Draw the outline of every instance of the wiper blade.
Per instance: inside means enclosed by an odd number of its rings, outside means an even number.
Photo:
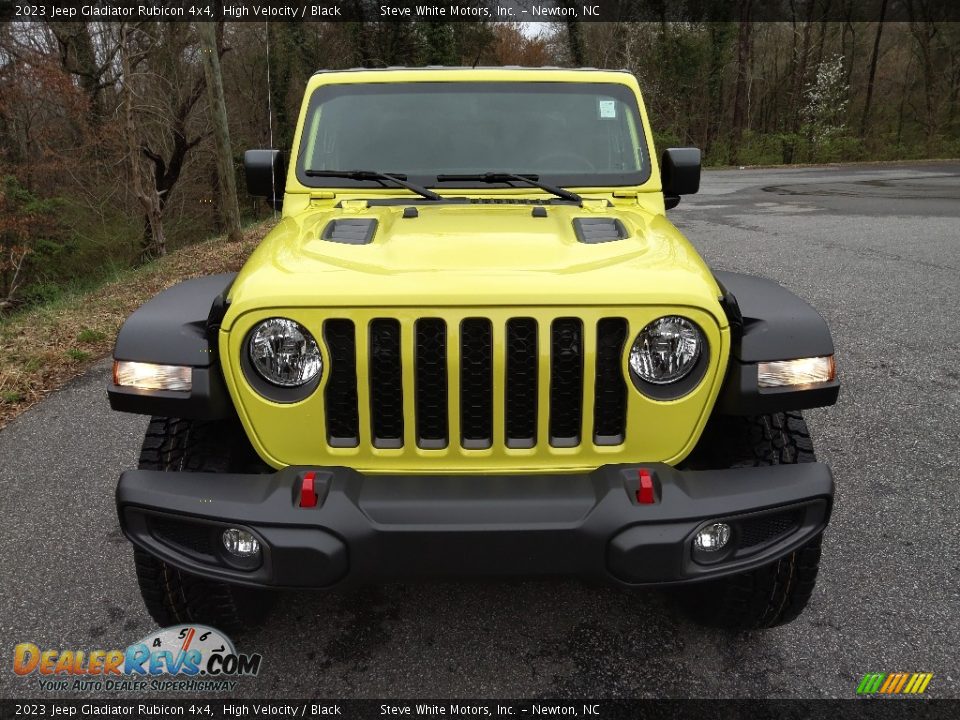
[[[318,170],[306,169],[305,174],[309,177],[331,177],[358,180],[367,180],[378,181],[382,183],[389,182],[409,190],[427,199],[435,201],[443,199],[440,195],[426,188],[407,181],[407,176],[403,174],[385,173],[376,171],[360,170]]]
[[[518,174],[502,172],[488,172],[473,174],[442,174],[437,176],[437,182],[471,182],[500,183],[521,182],[531,186],[536,187],[563,199],[581,204],[582,197],[566,189],[545,183],[539,181],[539,176],[535,174]]]

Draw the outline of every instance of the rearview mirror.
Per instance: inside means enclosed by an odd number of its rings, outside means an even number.
[[[265,197],[268,204],[276,210],[282,209],[282,205],[286,179],[286,159],[284,153],[278,150],[268,149],[252,149],[246,151],[244,157],[245,176],[248,193],[254,196]]]
[[[677,206],[680,201],[680,196],[698,192],[700,183],[701,165],[701,153],[699,148],[689,147],[687,148],[668,148],[663,153],[661,161],[661,180],[666,209],[670,209]]]

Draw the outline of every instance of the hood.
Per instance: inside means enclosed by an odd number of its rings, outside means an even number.
[[[627,209],[604,205],[592,210],[568,205],[501,204],[375,205],[347,202],[346,207],[309,210],[286,218],[262,241],[237,278],[230,292],[231,305],[225,324],[243,312],[268,308],[342,306],[449,306],[631,304],[685,305],[709,309],[723,326],[727,323],[717,301],[718,287],[697,253],[665,217],[637,208]],[[599,228],[601,241],[614,226],[620,238],[596,243],[597,234],[583,232],[583,227]]]

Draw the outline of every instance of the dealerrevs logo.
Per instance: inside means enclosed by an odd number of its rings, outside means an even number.
[[[21,643],[14,648],[13,669],[18,676],[38,676],[40,690],[170,690],[177,691],[234,690],[237,677],[258,675],[262,659],[261,654],[242,654],[237,652],[232,641],[216,629],[201,625],[180,625],[162,629],[121,650],[42,650],[34,643]]]

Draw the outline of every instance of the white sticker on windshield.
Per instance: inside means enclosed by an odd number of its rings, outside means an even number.
[[[615,100],[599,100],[599,114],[600,118],[616,118],[616,107]]]

